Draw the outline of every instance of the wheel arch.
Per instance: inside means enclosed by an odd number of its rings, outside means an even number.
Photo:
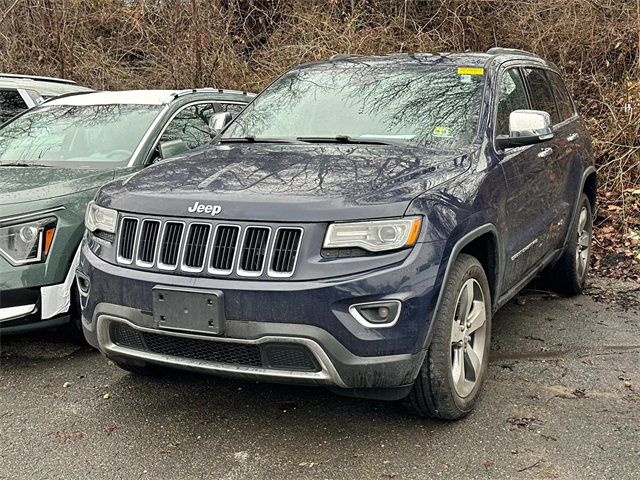
[[[589,199],[592,209],[592,214],[595,216],[597,184],[597,174],[594,166],[590,166],[582,173],[580,188],[577,193],[571,216],[562,246],[562,250],[564,250],[568,244],[571,230],[571,226],[574,222],[580,206],[580,200],[582,193],[586,194]]]
[[[583,181],[582,191],[587,195],[591,204],[592,211],[595,215],[596,206],[597,184],[597,175],[595,169],[586,172],[586,177]]]
[[[467,253],[477,258],[483,266],[490,286],[492,307],[495,307],[500,291],[500,274],[502,263],[501,250],[499,244],[499,238],[498,231],[495,225],[488,223],[477,227],[471,230],[459,238],[452,247],[447,260],[447,264],[440,285],[440,289],[433,313],[437,312],[440,307],[443,293],[442,287],[449,277],[453,263],[461,253]]]
[[[494,231],[489,230],[472,239],[462,247],[458,254],[465,253],[475,257],[482,265],[488,280],[490,290],[492,307],[494,305],[498,295],[498,271],[499,262],[498,255],[497,236]]]

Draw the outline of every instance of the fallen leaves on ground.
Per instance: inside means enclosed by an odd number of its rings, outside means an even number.
[[[533,429],[537,429],[541,427],[544,423],[543,421],[535,417],[511,417],[506,420],[511,424],[520,428]]]
[[[621,287],[615,289],[603,288],[593,284],[587,284],[583,292],[597,302],[617,305],[625,310],[640,308],[640,287],[625,289]]]
[[[73,431],[69,432],[63,431],[58,431],[53,434],[56,439],[59,443],[66,443],[69,441],[76,441],[85,438],[86,434],[80,431]]]
[[[578,398],[582,398],[586,396],[586,393],[584,389],[576,388],[570,393],[573,395]]]
[[[593,234],[593,252],[591,266],[591,275],[608,277],[640,283],[640,187],[626,188],[622,193],[604,189],[598,197],[598,207]]]

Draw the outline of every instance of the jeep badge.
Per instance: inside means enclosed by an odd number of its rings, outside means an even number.
[[[212,204],[206,205],[199,203],[201,202],[196,201],[192,206],[187,209],[189,213],[205,213],[209,214],[213,217],[221,212],[222,208],[218,205],[210,205]]]

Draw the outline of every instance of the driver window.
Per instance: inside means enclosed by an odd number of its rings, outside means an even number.
[[[509,136],[509,117],[512,112],[516,110],[530,108],[523,80],[519,68],[513,68],[508,70],[502,75],[499,88],[497,109],[496,126],[496,131],[497,135]]]
[[[555,125],[560,122],[560,116],[558,112],[551,87],[544,70],[536,68],[526,68],[525,73],[529,87],[531,91],[533,106],[534,110],[539,110],[547,112],[551,116],[552,124]]]
[[[189,149],[194,149],[211,141],[209,123],[211,116],[215,113],[214,106],[211,102],[207,104],[199,104],[187,106],[178,113],[168,125],[161,137],[160,142],[176,140],[181,140],[186,143]]]

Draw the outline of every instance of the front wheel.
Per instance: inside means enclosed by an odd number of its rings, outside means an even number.
[[[406,407],[413,413],[422,416],[451,420],[461,419],[471,412],[479,395],[485,377],[488,364],[491,327],[491,305],[489,284],[482,266],[476,258],[466,254],[461,254],[452,265],[451,271],[443,286],[441,303],[433,319],[433,337],[421,369],[409,395],[404,401]]]
[[[111,361],[120,368],[128,372],[137,376],[145,377],[158,378],[167,375],[169,369],[163,367],[159,365],[147,363],[142,361],[130,361],[122,359],[116,360],[112,358]]]
[[[86,340],[83,332],[81,314],[79,293],[75,281],[71,288],[70,295],[69,319],[69,323],[64,326],[64,329],[67,336],[73,343],[83,346],[89,346]]]

